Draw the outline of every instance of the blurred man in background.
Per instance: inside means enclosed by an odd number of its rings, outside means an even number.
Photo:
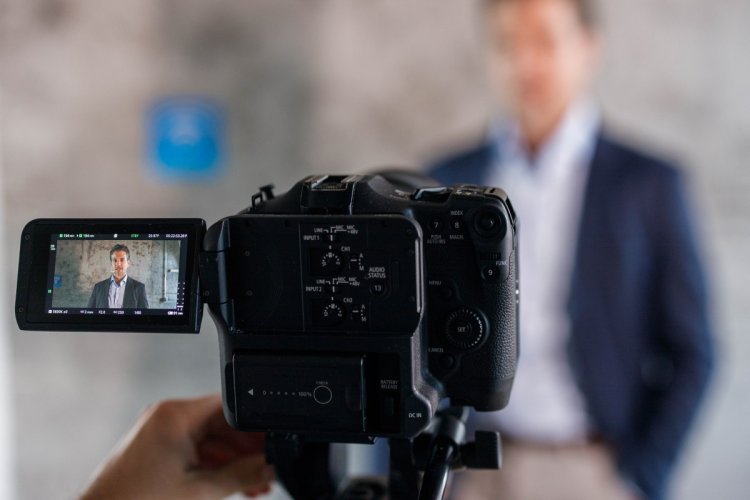
[[[661,498],[707,384],[713,361],[705,282],[682,177],[677,168],[612,139],[602,127],[599,111],[588,92],[599,50],[595,15],[589,0],[485,0],[493,82],[506,96],[510,120],[494,122],[484,143],[438,162],[429,172],[442,183],[466,182],[504,187],[520,216],[521,358],[509,407],[499,413],[476,415],[474,427],[500,430],[504,440],[504,466],[500,472],[470,471],[457,476],[456,498],[577,499]]]

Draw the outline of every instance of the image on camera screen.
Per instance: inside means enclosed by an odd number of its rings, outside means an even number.
[[[187,234],[72,234],[60,233],[51,235],[49,270],[46,301],[46,314],[119,315],[159,315],[180,316],[184,314],[187,249]]]

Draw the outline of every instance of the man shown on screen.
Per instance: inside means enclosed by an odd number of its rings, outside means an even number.
[[[105,308],[118,309],[145,309],[149,307],[144,284],[132,278],[128,278],[127,271],[130,262],[129,251],[127,246],[120,244],[115,244],[110,251],[110,260],[112,268],[112,276],[96,284],[89,299],[87,307],[99,309]]]

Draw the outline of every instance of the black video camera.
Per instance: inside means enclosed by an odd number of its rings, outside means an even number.
[[[277,198],[268,186],[252,197],[252,206],[205,229],[205,222],[198,219],[46,219],[29,222],[22,234],[15,316],[21,329],[196,333],[205,302],[218,328],[224,408],[228,422],[238,429],[292,433],[327,442],[370,442],[376,437],[412,438],[425,429],[442,399],[481,410],[499,410],[507,404],[518,356],[518,299],[516,218],[506,194],[501,189],[464,185],[436,188],[398,189],[379,175],[310,176]],[[123,285],[114,269],[117,252],[124,252],[130,270]]]

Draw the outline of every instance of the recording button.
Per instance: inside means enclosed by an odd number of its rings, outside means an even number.
[[[313,397],[316,402],[322,405],[330,403],[332,399],[332,392],[330,388],[326,386],[320,385],[315,388],[313,392]]]

